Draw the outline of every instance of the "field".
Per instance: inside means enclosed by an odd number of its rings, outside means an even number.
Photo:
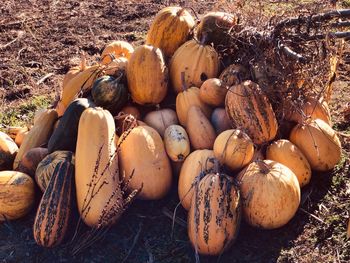
[[[0,3],[0,130],[10,125],[22,125],[31,122],[35,110],[49,105],[55,101],[59,95],[63,77],[70,67],[78,63],[83,51],[90,62],[97,60],[105,44],[112,40],[123,39],[132,42],[134,46],[142,44],[153,17],[162,8],[169,5],[183,5],[193,9],[199,17],[210,10],[223,10],[240,13],[242,16],[253,17],[252,24],[258,27],[277,14],[284,17],[310,13],[310,11],[330,10],[333,6],[327,1],[306,0],[302,1],[259,1],[255,0],[225,1],[169,1],[155,0],[151,1],[65,0],[60,1],[34,0],[5,0]],[[331,105],[334,127],[340,133],[343,149],[342,160],[331,173],[314,173],[311,183],[302,191],[302,203],[295,217],[284,227],[271,231],[254,229],[243,222],[238,238],[233,246],[219,258],[220,262],[350,262],[350,242],[346,237],[346,229],[350,214],[350,114],[345,115],[344,110],[349,109],[350,97],[349,78],[340,78],[335,82]],[[181,208],[177,213],[174,228],[172,230],[172,213],[178,202],[177,189],[174,188],[167,198],[156,202],[136,201],[115,226],[89,248],[76,255],[72,255],[72,244],[68,242],[63,246],[52,249],[45,249],[37,246],[33,238],[32,229],[35,211],[24,218],[16,221],[0,224],[0,262],[195,262],[195,254],[188,240],[185,213]],[[350,1],[338,1],[338,8],[350,8]],[[201,262],[217,262],[218,258],[201,257]],[[76,225],[71,225],[72,235]]]

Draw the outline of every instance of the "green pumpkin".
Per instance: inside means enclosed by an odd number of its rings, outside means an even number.
[[[125,77],[124,73],[120,73],[122,74],[117,78],[110,76],[103,76],[96,80],[93,85],[92,90],[92,96],[93,100],[97,106],[100,106],[108,110],[113,114],[118,113],[121,108],[125,105],[128,99],[128,92],[127,87],[125,83]]]

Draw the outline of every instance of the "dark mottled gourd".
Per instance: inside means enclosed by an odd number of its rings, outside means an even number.
[[[125,84],[125,74],[120,70],[120,75],[117,79],[111,76],[103,76],[96,80],[92,88],[92,96],[94,101],[96,105],[104,108],[108,110],[113,114],[118,112],[126,104],[128,97],[128,92],[127,87]]]
[[[35,219],[33,231],[34,233],[34,238],[37,244],[44,247],[53,247],[59,245],[63,240],[67,232],[68,226],[70,219],[71,211],[73,204],[73,187],[74,165],[68,161],[62,161],[57,164],[53,174],[40,202]]]
[[[44,192],[54,172],[55,168],[57,164],[63,161],[68,161],[74,163],[74,157],[72,152],[68,151],[56,151],[48,155],[39,163],[35,173],[35,178],[36,182],[40,189]]]
[[[54,131],[49,141],[48,146],[48,152],[51,153],[55,151],[62,150],[75,152],[77,137],[78,126],[80,117],[83,111],[88,108],[95,105],[89,100],[85,98],[79,98],[72,102],[68,107],[62,117],[57,127]]]

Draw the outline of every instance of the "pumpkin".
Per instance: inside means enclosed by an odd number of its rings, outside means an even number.
[[[176,50],[189,38],[191,32],[195,25],[195,21],[189,12],[185,8],[179,7],[166,7],[159,11],[153,21],[147,34],[146,40],[146,44],[151,45],[155,47],[160,48],[166,57],[171,57]]]
[[[168,70],[165,64],[161,50],[149,45],[143,45],[138,47],[130,57],[127,67],[127,76],[128,86],[132,99],[137,103],[143,105],[152,105],[159,104],[163,100],[167,93],[168,77]]]
[[[296,175],[287,167],[277,162],[268,160],[267,160],[253,162],[242,172],[238,175],[238,180],[240,187],[241,194],[243,202],[243,212],[245,220],[252,226],[268,229],[273,229],[281,227],[289,222],[296,212],[300,203],[300,187]]]
[[[15,171],[2,171],[0,174],[0,221],[11,220],[19,219],[29,213],[34,203],[35,195],[35,186],[34,182],[31,177],[23,173]]]
[[[170,189],[172,180],[172,175],[170,163],[166,153],[162,139],[156,130],[148,126],[139,126],[134,128],[129,132],[124,133],[120,138],[120,152],[119,156],[120,164],[120,170],[128,181],[130,178],[129,189],[138,189],[142,187],[142,189],[138,196],[139,199],[154,200],[160,199],[166,195]]]
[[[189,87],[193,86],[200,87],[204,81],[208,79],[217,77],[219,69],[219,60],[218,55],[214,48],[208,45],[204,45],[200,43],[195,40],[189,40],[179,47],[174,54],[170,62],[169,68],[170,70],[170,77],[172,85],[176,93],[183,91],[183,87]]]
[[[6,128],[5,132],[11,139],[15,140],[16,136],[17,138],[18,133],[23,132],[21,133],[28,131],[28,127],[12,126]]]
[[[212,78],[205,81],[204,81],[200,88],[200,91],[199,96],[202,101],[207,104],[215,107],[224,105],[227,90],[226,88],[220,79],[216,78]]]
[[[195,182],[199,180],[199,176],[208,173],[214,166],[210,159],[214,158],[214,154],[212,150],[196,150],[188,155],[183,164],[180,172],[178,186],[178,191],[179,199],[183,207],[187,210],[189,210],[191,206],[191,202],[194,191],[194,186]]]
[[[215,140],[213,149],[215,158],[217,158],[221,164],[225,165],[232,170],[237,170],[242,168],[249,163],[252,159],[254,155],[254,147],[253,143],[247,134],[239,130],[234,130],[230,129],[232,130],[227,130],[218,135]]]
[[[81,65],[79,66],[75,66],[69,69],[69,70],[65,75],[62,82],[62,90],[66,89],[67,85],[68,82],[76,76],[82,71],[82,69]],[[84,67],[86,66],[85,64]]]
[[[201,20],[197,28],[197,35],[196,33],[197,38],[203,42],[208,43],[212,43],[216,46],[222,44],[224,40],[228,39],[229,33],[232,29],[232,28],[238,24],[238,17],[232,14],[224,12],[209,12],[201,18]]]
[[[82,112],[86,109],[95,106],[93,102],[85,98],[80,98],[75,100],[70,104],[65,112],[61,118],[48,143],[48,149],[49,153],[60,150],[75,152],[76,148],[77,135],[79,122]]]
[[[23,142],[24,138],[28,135],[29,131],[27,130],[28,131],[22,130],[24,131],[19,131],[16,136],[15,141],[15,142],[18,146],[19,148]]]
[[[101,55],[101,63],[105,65],[106,65],[112,62],[112,60],[116,59],[117,58],[124,58],[129,59],[132,54],[134,51],[134,49],[132,45],[125,41],[119,41],[113,41],[105,46],[105,47]]]
[[[35,172],[35,180],[37,184],[43,193],[45,191],[49,183],[56,166],[61,162],[69,162],[73,164],[74,164],[74,159],[73,152],[67,151],[56,151],[50,154],[49,154],[39,163]]]
[[[241,204],[239,191],[232,178],[225,174],[221,173],[208,173],[200,182],[196,189],[188,215],[188,232],[189,238],[196,251],[200,254],[209,255],[219,255],[230,247],[237,236],[241,220]]]
[[[126,103],[128,99],[128,90],[126,85],[126,81],[124,73],[122,73],[116,78],[109,76],[103,76],[96,80],[93,85],[91,93],[93,100],[97,106],[103,107],[108,110],[113,114],[117,113]]]
[[[176,98],[176,111],[179,121],[179,122],[182,126],[186,127],[187,121],[187,115],[189,110],[191,106],[196,106],[200,107],[203,113],[205,114],[208,119],[211,115],[211,111],[210,107],[200,100],[199,95],[199,88],[195,87],[190,87],[192,88],[187,89],[182,92],[179,93]]]
[[[75,178],[78,209],[82,219],[88,226],[95,227],[105,226],[113,224],[119,217],[121,213],[107,214],[113,211],[113,207],[118,206],[123,207],[124,203],[121,190],[118,169],[118,157],[116,151],[115,138],[115,125],[112,115],[106,110],[98,107],[96,108],[88,108],[82,114],[79,122],[77,143],[75,159]]]
[[[233,125],[247,133],[254,143],[258,144],[262,144],[272,140],[276,136],[278,127],[275,115],[269,100],[257,84],[251,81],[246,81],[241,84],[231,87],[228,92],[225,100],[227,114]]]
[[[208,119],[201,110],[198,106],[191,106],[188,112],[186,128],[190,139],[191,144],[194,149],[212,149],[213,147],[216,136],[215,130]]]
[[[166,129],[164,133],[164,141],[165,149],[170,159],[175,162],[181,162],[187,157],[190,152],[190,144],[189,139],[187,133],[185,129],[179,125],[171,125],[166,128]]]
[[[118,76],[119,72],[123,72],[126,71],[127,63],[128,63],[128,59],[124,57],[120,57],[113,59],[113,61],[109,63],[104,71],[105,74],[107,75],[114,76]]]
[[[324,121],[329,125],[331,126],[332,125],[331,120],[330,110],[328,105],[326,101],[322,98],[318,100],[314,98],[307,98],[305,102],[299,107],[299,106],[294,108],[296,109],[289,110],[286,114],[285,119],[289,121],[293,121],[298,123],[300,124],[302,123],[309,118],[314,119],[320,119]]]
[[[240,84],[242,81],[250,79],[250,75],[247,69],[242,66],[243,65],[237,64],[231,64],[222,71],[219,77],[222,83],[222,85],[226,86],[226,88],[228,88],[232,86]]]
[[[146,116],[145,115],[144,121],[147,125],[153,128],[163,137],[166,129],[168,127],[171,125],[177,124],[178,122],[177,116],[175,111],[171,109],[164,108],[159,110],[149,112]]]
[[[341,143],[336,133],[327,123],[320,119],[310,120],[305,123],[296,125],[293,129],[290,135],[290,141],[296,145],[306,157],[310,165],[313,170],[322,171],[327,171],[333,169],[336,164],[340,161],[341,155]]]
[[[36,170],[38,165],[42,160],[44,158],[48,155],[48,151],[47,148],[37,147],[38,148],[33,148],[26,152],[20,162],[17,168],[17,171],[19,171],[29,175],[34,178]]]
[[[49,109],[43,112],[34,124],[33,128],[29,131],[28,135],[24,139],[21,145],[14,161],[13,167],[15,170],[26,152],[33,148],[42,146],[43,144],[47,143],[50,137],[52,132],[53,126],[57,118],[57,111]]]
[[[44,247],[53,247],[58,245],[62,242],[66,235],[69,224],[71,224],[71,212],[73,205],[73,189],[74,167],[69,161],[58,162],[55,168],[49,183],[42,197],[39,205],[37,211],[34,222],[33,231],[34,238],[37,244]]]
[[[288,167],[297,177],[300,187],[302,187],[308,184],[311,178],[311,170],[310,165],[304,155],[297,146],[292,143],[288,140],[284,139],[281,139],[276,141],[269,145],[266,151],[266,158],[280,163]]]
[[[220,134],[222,132],[226,130],[231,129],[231,125],[230,121],[227,116],[225,109],[226,108],[215,108],[211,116],[211,123],[213,126],[216,132],[216,134]]]
[[[0,171],[5,170],[11,167],[15,158],[18,148],[16,144],[8,135],[3,132],[0,131]]]

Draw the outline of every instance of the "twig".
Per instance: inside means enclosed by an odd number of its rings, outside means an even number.
[[[133,240],[133,242],[126,256],[122,261],[122,263],[126,262],[126,261],[130,255],[132,251],[136,245],[138,241],[140,234],[142,230],[142,224],[140,224],[138,231],[135,236]]]
[[[312,214],[304,209],[302,208],[300,208],[301,211],[307,214],[315,219],[320,222],[324,224],[326,223],[321,219],[313,214]]]
[[[289,57],[290,57],[301,63],[307,63],[307,59],[302,56],[283,44],[282,44],[279,46],[280,48],[283,52],[283,53]]]
[[[47,79],[54,75],[54,73],[49,73],[47,74],[39,80],[38,80],[36,84],[39,85],[45,81]]]
[[[187,225],[186,221],[180,218],[176,217],[175,216],[174,222],[175,222],[181,226],[186,228],[187,226]],[[162,212],[164,215],[173,220],[173,215],[169,209],[165,207],[163,207]]]

